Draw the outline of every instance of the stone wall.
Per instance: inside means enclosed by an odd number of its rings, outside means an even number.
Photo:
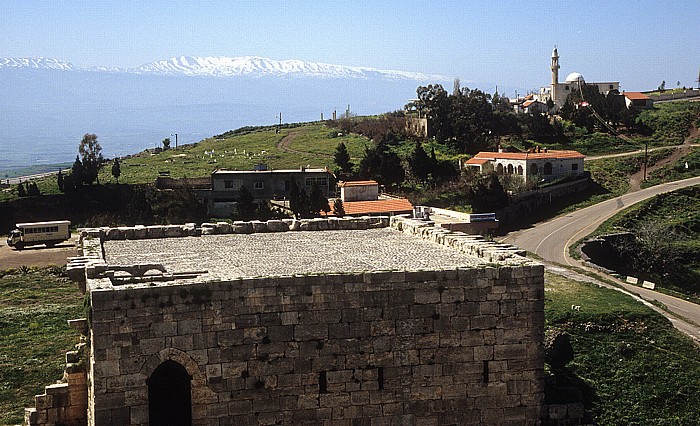
[[[35,407],[25,409],[25,417],[24,424],[28,426],[50,425],[79,426],[85,425],[87,420],[87,385],[86,372],[84,366],[84,354],[85,343],[81,343],[75,351],[66,352],[66,366],[62,380],[54,384],[46,386],[43,394],[35,396]]]
[[[390,225],[397,230],[482,258],[485,263],[478,267],[423,271],[380,271],[280,276],[202,282],[112,286],[100,273],[106,268],[99,251],[103,239],[141,238],[219,233],[281,232],[286,230],[361,229],[388,225],[389,218],[341,219],[271,223],[206,224],[199,228],[184,226],[85,230],[82,235],[86,257],[77,261],[70,273],[87,277],[91,308],[88,424],[141,425],[149,424],[149,379],[164,361],[175,361],[189,374],[193,425],[264,424],[535,424],[545,417],[543,401],[543,267],[522,258],[514,247],[488,242],[480,238],[434,228],[417,221],[394,217]]]

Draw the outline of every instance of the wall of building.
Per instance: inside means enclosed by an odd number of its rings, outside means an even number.
[[[343,202],[360,201],[372,201],[378,199],[379,191],[378,183],[374,185],[349,185],[341,187],[341,199]]]
[[[238,199],[240,187],[244,185],[256,199],[281,199],[289,196],[292,179],[296,179],[298,187],[307,191],[311,190],[314,182],[307,182],[308,178],[314,180],[326,197],[333,183],[332,181],[333,175],[327,172],[307,171],[298,170],[293,172],[277,171],[253,171],[246,173],[214,173],[211,178],[212,198],[214,202],[230,202]]]
[[[391,218],[395,229],[476,255],[499,265],[435,271],[384,271],[245,279],[175,285],[112,287],[108,278],[89,280],[91,310],[89,388],[90,424],[145,425],[149,420],[148,380],[162,363],[171,360],[182,366],[190,377],[193,424],[349,424],[352,418],[364,424],[535,424],[543,417],[543,267],[514,255],[514,251],[476,237],[452,233],[406,219]],[[95,231],[104,238],[135,238],[136,234],[125,229]],[[99,239],[84,239],[85,243],[99,249]],[[182,227],[183,235],[192,235],[189,228]]]

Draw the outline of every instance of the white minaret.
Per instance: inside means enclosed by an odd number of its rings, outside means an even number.
[[[559,57],[556,46],[553,50],[552,55],[551,69],[552,75],[552,85],[554,85],[558,84],[558,71],[560,67],[558,61]]]

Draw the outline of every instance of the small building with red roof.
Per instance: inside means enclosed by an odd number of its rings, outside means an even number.
[[[532,180],[550,180],[568,176],[578,176],[584,174],[583,165],[585,155],[573,150],[549,150],[538,147],[525,152],[480,152],[464,163],[465,166],[477,168],[480,173],[486,173],[493,171],[503,174],[511,174],[521,176],[525,182]]]
[[[653,108],[653,101],[650,97],[643,93],[639,92],[623,92],[625,103],[628,109],[649,109]]]
[[[337,184],[340,189],[340,198],[343,203],[343,207],[346,215],[351,216],[376,215],[388,215],[412,213],[413,207],[409,200],[403,198],[380,195],[378,182],[371,180],[366,180],[362,181],[342,181]],[[329,205],[333,206],[332,200]]]

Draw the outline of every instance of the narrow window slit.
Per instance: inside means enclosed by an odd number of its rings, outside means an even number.
[[[328,393],[327,386],[327,371],[323,371],[319,373],[319,393],[322,394]]]

